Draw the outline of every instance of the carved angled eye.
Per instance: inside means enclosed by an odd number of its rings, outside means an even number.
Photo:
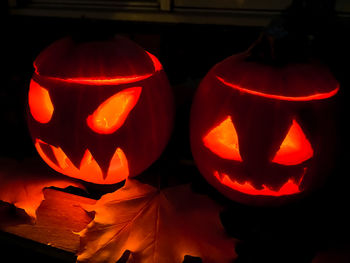
[[[31,79],[29,92],[28,96],[28,100],[30,112],[34,119],[39,122],[42,123],[47,123],[50,121],[53,114],[54,108],[52,103],[50,97],[48,90],[39,85],[38,83]]]
[[[288,132],[279,149],[273,158],[272,162],[284,165],[296,165],[301,163],[309,159],[313,156],[313,150],[310,143],[299,125],[294,119]]]
[[[239,146],[237,133],[231,118],[229,115],[225,120],[215,127],[211,129],[203,139],[204,145],[215,154],[222,158],[231,160],[242,161],[239,150]]]
[[[92,115],[88,116],[87,121],[88,126],[96,133],[105,134],[110,134],[114,132],[120,128],[124,123],[131,110],[134,108],[139,99],[142,89],[141,87],[131,87],[133,88],[128,88],[117,93],[106,100],[94,111]]]

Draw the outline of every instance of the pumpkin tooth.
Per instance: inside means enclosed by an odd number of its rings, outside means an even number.
[[[85,152],[80,164],[80,174],[85,176],[83,178],[91,177],[89,178],[97,178],[101,177],[103,173],[99,165],[93,157],[90,151],[87,149]]]
[[[55,152],[55,147],[39,139],[36,139],[35,146],[37,150],[37,151],[44,161],[52,168],[58,172],[62,172],[62,170],[60,166],[59,165]],[[45,148],[50,150],[50,157],[47,153],[49,152],[47,151],[45,151]],[[55,161],[52,160],[54,159]]]
[[[111,159],[108,170],[107,172],[103,172],[100,165],[95,159],[91,153],[89,149],[86,149],[84,154],[81,159],[79,168],[72,163],[70,159],[62,149],[46,143],[38,139],[37,138],[35,145],[37,150],[39,154],[51,168],[63,174],[73,177],[81,179],[93,181],[97,178],[102,178],[105,182],[109,176],[114,180],[122,181],[126,179],[129,175],[129,168],[127,159],[122,149],[118,147],[115,152]],[[43,150],[44,146],[48,147],[52,150],[53,158],[57,160],[57,164],[52,161]]]
[[[278,196],[296,194],[301,192],[300,188],[299,187],[301,180],[298,184],[291,179],[290,179],[278,190],[274,190],[267,186],[263,184],[261,189],[256,188],[254,185],[249,182],[240,183],[235,180],[233,180],[226,174],[215,171],[214,176],[223,184],[232,189],[234,189],[242,193],[252,195],[274,196]]]
[[[115,179],[117,176],[119,181],[125,180],[129,175],[129,171],[128,162],[126,157],[122,149],[118,147],[115,152],[111,159],[107,175],[106,172],[103,177],[104,181],[108,176],[113,176]]]

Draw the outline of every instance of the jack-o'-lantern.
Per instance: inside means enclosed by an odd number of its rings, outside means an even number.
[[[35,147],[44,161],[55,170],[63,174],[97,184],[113,184],[141,173],[158,158],[166,145],[171,132],[173,121],[173,96],[166,75],[158,59],[153,55],[145,51],[135,43],[123,37],[115,37],[107,39],[90,41],[78,41],[72,38],[65,38],[57,41],[40,53],[34,63],[35,72],[30,83],[28,99],[28,125]]]
[[[304,195],[320,185],[332,165],[331,161],[332,157],[335,133],[333,119],[331,115],[332,97],[338,92],[339,84],[324,65],[315,62],[291,63],[276,66],[252,60],[248,51],[230,57],[214,66],[202,81],[196,93],[192,107],[190,129],[191,149],[197,166],[208,182],[229,198],[242,203],[258,205],[282,203]]]

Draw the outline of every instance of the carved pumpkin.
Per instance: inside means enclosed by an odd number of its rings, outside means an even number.
[[[57,41],[40,53],[34,63],[35,72],[30,83],[28,99],[28,124],[36,149],[44,161],[55,170],[63,174],[97,184],[113,184],[140,173],[153,163],[161,154],[170,136],[173,120],[173,98],[167,78],[159,61],[152,55],[131,41],[121,37],[100,41],[79,42],[67,37]]]
[[[317,63],[294,63],[281,66],[273,66],[250,60],[248,52],[232,56],[214,66],[202,81],[196,93],[192,107],[191,118],[191,148],[196,163],[200,171],[210,184],[232,200],[249,204],[258,204],[277,203],[283,200],[295,199],[319,185],[326,173],[327,168],[331,167],[331,156],[334,134],[331,112],[329,110],[331,98],[339,91],[338,83],[325,67]]]

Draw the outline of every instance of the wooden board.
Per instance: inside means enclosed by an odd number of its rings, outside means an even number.
[[[222,9],[228,9],[263,10],[283,10],[287,8],[292,2],[292,0],[271,0],[267,1],[255,0],[222,0],[218,1],[206,0],[174,0],[174,6],[177,7],[205,8]]]
[[[84,229],[93,218],[92,214],[87,213],[82,209],[81,205],[92,205],[97,201],[92,199],[87,198],[67,193],[52,189],[45,189],[44,192],[45,199],[42,203],[37,211],[37,221],[33,225],[24,214],[3,203],[0,208],[1,217],[0,222],[0,229],[5,232],[55,248],[74,254],[78,251],[80,241],[79,237],[76,233]]]

